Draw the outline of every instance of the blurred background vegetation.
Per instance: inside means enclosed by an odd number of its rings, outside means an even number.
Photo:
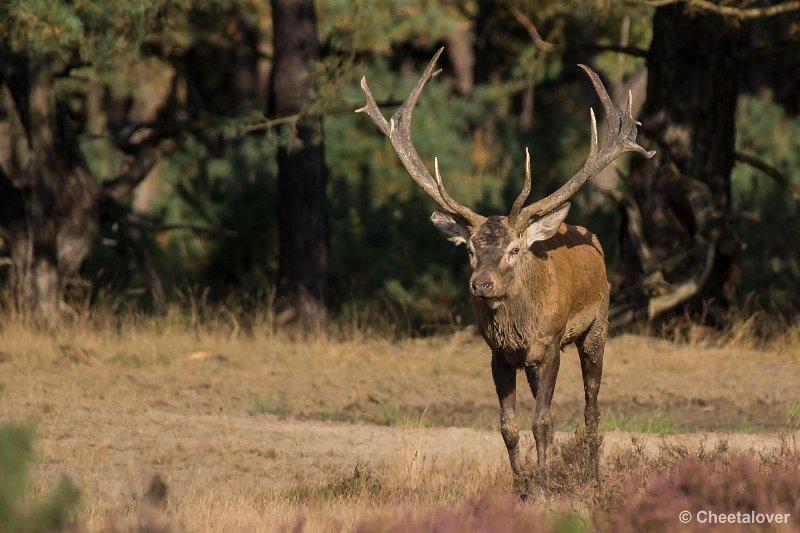
[[[617,103],[631,89],[637,117],[644,122],[644,146],[669,154],[669,135],[657,139],[640,111],[653,61],[668,61],[653,53],[654,24],[668,28],[700,19],[722,24],[746,59],[733,64],[736,164],[722,171],[730,202],[710,207],[736,247],[723,289],[709,296],[699,289],[667,310],[673,315],[704,308],[722,293],[728,309],[748,303],[792,320],[800,303],[800,221],[797,216],[800,186],[800,21],[794,1],[667,2],[448,0],[305,0],[316,28],[318,55],[306,62],[309,87],[296,114],[275,115],[275,7],[279,0],[134,0],[86,2],[66,0],[6,0],[0,7],[0,277],[5,287],[2,309],[57,321],[103,302],[117,308],[176,314],[198,300],[227,303],[239,310],[270,303],[289,265],[280,265],[281,205],[278,151],[324,140],[325,202],[328,259],[318,264],[325,290],[307,289],[337,319],[420,332],[470,322],[465,251],[441,240],[427,220],[435,205],[415,187],[385,139],[365,116],[352,112],[364,104],[358,81],[363,74],[386,114],[403,100],[435,50],[444,44],[443,73],[426,90],[415,113],[414,134],[419,152],[429,165],[437,155],[451,195],[483,214],[506,214],[523,183],[525,147],[531,147],[535,199],[553,191],[580,167],[589,148],[588,107],[599,103],[576,63],[586,63],[599,72]],[[709,277],[639,267],[637,282],[626,269],[635,253],[626,250],[632,204],[646,223],[653,214],[639,196],[626,193],[635,172],[624,160],[580,191],[568,220],[596,231],[605,249],[612,282],[637,293],[617,292],[618,303],[634,311],[688,276],[703,285]],[[320,126],[312,139],[303,139],[299,127],[307,119]],[[698,44],[691,53],[713,59],[718,53]],[[697,113],[696,121],[716,121],[714,113]],[[721,147],[693,145],[701,155]],[[56,301],[56,311],[42,307],[47,298]],[[630,320],[655,318],[628,312]]]
[[[72,523],[78,511],[80,496],[76,487],[66,478],[60,479],[57,485],[46,492],[38,495],[34,501],[30,496],[30,480],[34,462],[35,428],[6,422],[0,425],[0,530],[24,533],[41,533],[65,530],[68,524]]]

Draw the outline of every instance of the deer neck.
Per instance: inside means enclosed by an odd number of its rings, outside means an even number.
[[[536,333],[543,306],[542,299],[548,280],[548,266],[545,261],[528,252],[517,267],[517,274],[508,289],[505,297],[497,307],[493,308],[480,299],[473,298],[478,330],[492,350],[518,352],[527,351],[530,340],[538,337]]]

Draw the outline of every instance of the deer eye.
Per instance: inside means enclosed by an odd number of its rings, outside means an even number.
[[[510,252],[511,255],[516,255],[519,253],[520,249],[518,246],[515,246]]]

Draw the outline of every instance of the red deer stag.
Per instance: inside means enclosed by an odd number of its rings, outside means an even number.
[[[523,207],[531,189],[530,158],[526,149],[526,171],[523,190],[514,203],[508,216],[482,216],[454,200],[444,188],[436,159],[434,180],[411,141],[412,112],[426,83],[441,71],[433,72],[442,48],[433,58],[406,100],[388,121],[382,115],[364,78],[360,82],[367,104],[357,112],[365,112],[389,140],[411,177],[444,211],[433,213],[431,220],[441,234],[453,243],[466,245],[472,271],[469,286],[479,331],[492,351],[491,369],[500,405],[500,428],[508,453],[515,480],[523,480],[523,468],[518,447],[519,433],[515,415],[516,391],[516,370],[523,369],[537,404],[532,426],[540,469],[545,469],[547,448],[552,438],[552,420],[550,408],[560,362],[561,349],[572,342],[577,345],[584,383],[585,401],[585,422],[594,474],[598,477],[599,415],[597,400],[601,379],[603,354],[607,336],[609,290],[602,248],[597,238],[584,228],[563,223],[570,205],[567,200],[589,180],[625,152],[637,152],[647,158],[654,156],[635,142],[639,123],[631,115],[631,94],[624,109],[613,104],[598,76],[586,66],[580,66],[589,77],[604,107],[607,119],[607,138],[603,147],[599,148],[595,113],[590,109],[591,143],[588,157],[582,168],[559,189],[545,198]]]

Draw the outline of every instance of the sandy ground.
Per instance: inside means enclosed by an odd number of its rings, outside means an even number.
[[[257,502],[296,488],[349,476],[358,464],[382,468],[407,468],[411,463],[436,462],[506,469],[506,452],[495,426],[497,409],[485,345],[469,334],[449,338],[429,340],[295,343],[271,338],[236,340],[189,336],[53,339],[39,343],[0,339],[0,420],[35,422],[39,435],[35,487],[45,487],[64,474],[80,486],[94,528],[103,517],[125,512],[126,503],[141,496],[153,475],[162,476],[176,502],[216,501],[217,506],[238,498]],[[605,457],[639,437],[653,452],[664,442],[711,448],[722,438],[732,448],[748,452],[779,446],[779,431],[797,440],[800,367],[796,351],[771,351],[675,345],[628,335],[609,343],[600,403],[608,427],[631,425],[637,432],[606,430]],[[582,391],[576,353],[566,351],[554,401],[560,439],[581,419]],[[528,390],[519,390],[521,427],[527,428],[533,404]],[[639,433],[651,424],[654,431],[668,429],[666,437]],[[533,445],[529,431],[524,431],[523,450]]]
[[[506,466],[507,458],[499,432],[466,428],[404,428],[330,422],[281,420],[272,415],[248,416],[227,415],[177,414],[157,409],[123,418],[110,414],[93,416],[94,424],[83,431],[66,427],[57,429],[60,434],[43,436],[39,447],[48,470],[65,472],[80,471],[90,464],[100,473],[119,473],[135,477],[151,472],[161,474],[183,485],[202,470],[219,473],[226,482],[245,482],[265,483],[272,488],[289,488],[297,484],[313,482],[348,474],[357,464],[370,464],[374,466],[396,466],[417,454],[431,461],[458,462],[478,461],[490,468]],[[612,456],[621,449],[630,447],[632,438],[642,440],[646,449],[655,453],[662,444],[678,445],[693,449],[702,445],[710,451],[723,439],[731,450],[750,452],[768,451],[780,445],[779,434],[749,434],[695,433],[663,436],[615,431],[604,433],[604,456]],[[535,458],[532,438],[525,434],[522,445]],[[565,439],[570,434],[559,432],[555,439]],[[800,433],[794,432],[788,438],[800,439]]]

